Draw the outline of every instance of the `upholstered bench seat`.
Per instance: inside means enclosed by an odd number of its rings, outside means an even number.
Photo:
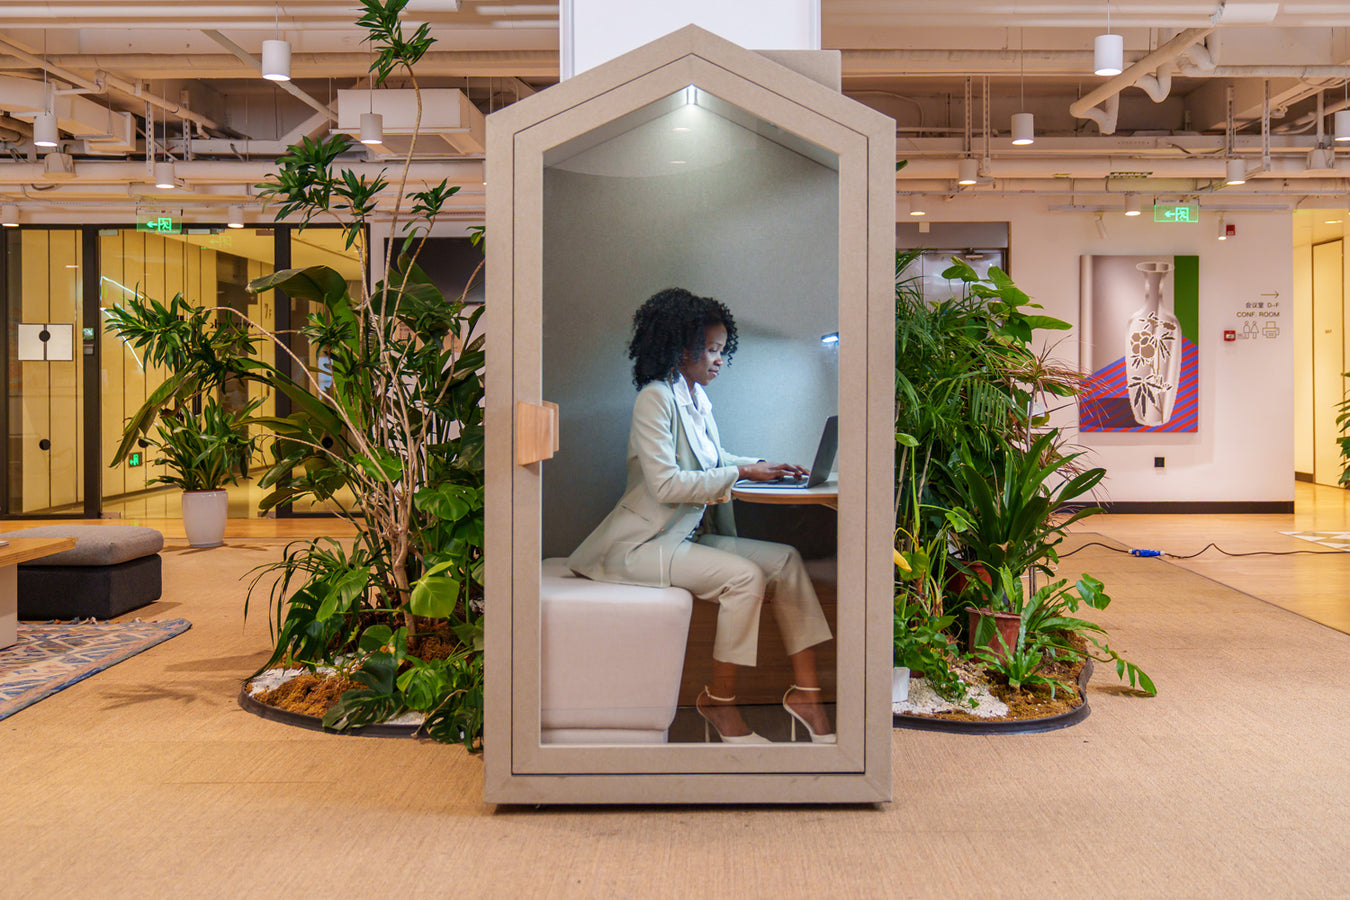
[[[19,565],[17,575],[18,617],[23,620],[89,618],[110,619],[160,599],[162,587],[160,550],[163,546],[163,535],[155,529],[137,526],[110,526],[73,524],[36,527],[0,535],[5,538],[76,537],[77,543],[73,549]]]
[[[541,571],[541,729],[544,743],[663,743],[675,715],[693,599],[684,589],[643,587],[593,581],[570,573],[562,559],[546,559]]]

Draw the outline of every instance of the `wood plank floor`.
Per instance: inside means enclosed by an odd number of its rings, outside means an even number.
[[[1074,728],[1040,735],[975,737],[896,730],[891,741],[896,800],[878,807],[492,808],[481,803],[481,760],[463,750],[419,741],[328,736],[268,722],[238,709],[239,681],[262,662],[270,645],[265,602],[242,616],[249,569],[276,558],[287,539],[334,527],[327,521],[234,521],[226,548],[192,551],[166,522],[165,599],[134,614],[144,618],[187,617],[192,630],[0,722],[0,809],[5,845],[0,897],[603,897],[1047,897],[1349,897],[1350,730],[1344,722],[1350,691],[1344,672],[1350,637],[1307,618],[1315,614],[1336,621],[1350,554],[1181,561],[1140,560],[1094,546],[1065,559],[1062,574],[1089,571],[1105,580],[1115,602],[1097,618],[1110,629],[1112,645],[1149,671],[1161,689],[1156,699],[1131,694],[1102,666],[1088,690],[1093,714]],[[1277,534],[1306,527],[1339,530],[1346,521],[1343,493],[1299,487],[1299,513],[1283,517],[1098,517],[1070,545],[1097,539],[1190,553],[1211,539],[1230,550],[1318,548]]]

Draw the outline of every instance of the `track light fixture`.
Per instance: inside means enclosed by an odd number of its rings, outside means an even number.
[[[1334,125],[1335,141],[1340,142],[1345,142],[1350,141],[1350,108],[1337,111],[1334,115]]]
[[[154,183],[157,188],[164,189],[173,189],[177,187],[174,163],[170,160],[154,163]]]
[[[360,143],[368,145],[379,145],[383,143],[383,116],[378,113],[369,112],[361,114],[360,121]]]
[[[1110,18],[1110,2],[1107,0],[1107,33],[1096,36],[1094,43],[1094,74],[1101,76],[1114,76],[1122,73],[1124,56],[1123,39],[1121,35],[1111,33]]]
[[[233,205],[228,208],[227,217],[227,228],[240,229],[244,227],[244,212],[242,206]]]
[[[49,149],[58,147],[59,141],[59,133],[55,114],[50,111],[45,111],[35,115],[33,122],[34,134],[34,143],[36,147]]]
[[[1137,195],[1133,193],[1125,193],[1125,207],[1124,214],[1131,217],[1141,215],[1140,203]]]
[[[1034,115],[1029,112],[1019,112],[1012,115],[1012,144],[1021,146],[1033,144],[1035,139],[1034,132]]]
[[[909,215],[915,217],[921,217],[926,215],[926,208],[922,196],[917,194],[911,194],[909,198],[910,209]]]
[[[978,161],[972,157],[964,157],[958,160],[958,174],[957,183],[960,185],[975,185],[978,181]]]
[[[19,210],[17,204],[5,204],[0,207],[0,226],[7,227],[17,227],[19,224]]]
[[[279,1],[275,6],[275,38],[262,41],[261,73],[263,78],[274,81],[290,81],[291,48],[289,42],[281,38],[279,28]]]
[[[1223,241],[1227,239],[1226,224],[1224,216],[1220,214],[1218,221],[1217,233],[1216,236],[1218,240]]]
[[[1241,185],[1246,183],[1246,169],[1244,161],[1239,158],[1232,158],[1227,161],[1226,166],[1226,183],[1229,185]]]

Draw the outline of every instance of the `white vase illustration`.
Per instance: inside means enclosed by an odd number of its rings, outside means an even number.
[[[1180,375],[1181,351],[1179,322],[1174,314],[1172,300],[1164,295],[1162,283],[1173,267],[1170,262],[1141,262],[1135,267],[1144,274],[1144,305],[1130,316],[1125,362],[1128,392],[1132,414],[1138,425],[1155,426],[1164,424],[1170,419],[1175,402]]]

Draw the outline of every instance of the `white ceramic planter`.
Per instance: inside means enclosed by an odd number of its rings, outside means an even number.
[[[898,703],[907,700],[909,688],[910,670],[906,667],[893,667],[892,690],[892,703]]]
[[[182,493],[182,513],[186,535],[190,546],[201,548],[215,547],[222,545],[228,510],[227,492],[223,490],[186,492]]]

